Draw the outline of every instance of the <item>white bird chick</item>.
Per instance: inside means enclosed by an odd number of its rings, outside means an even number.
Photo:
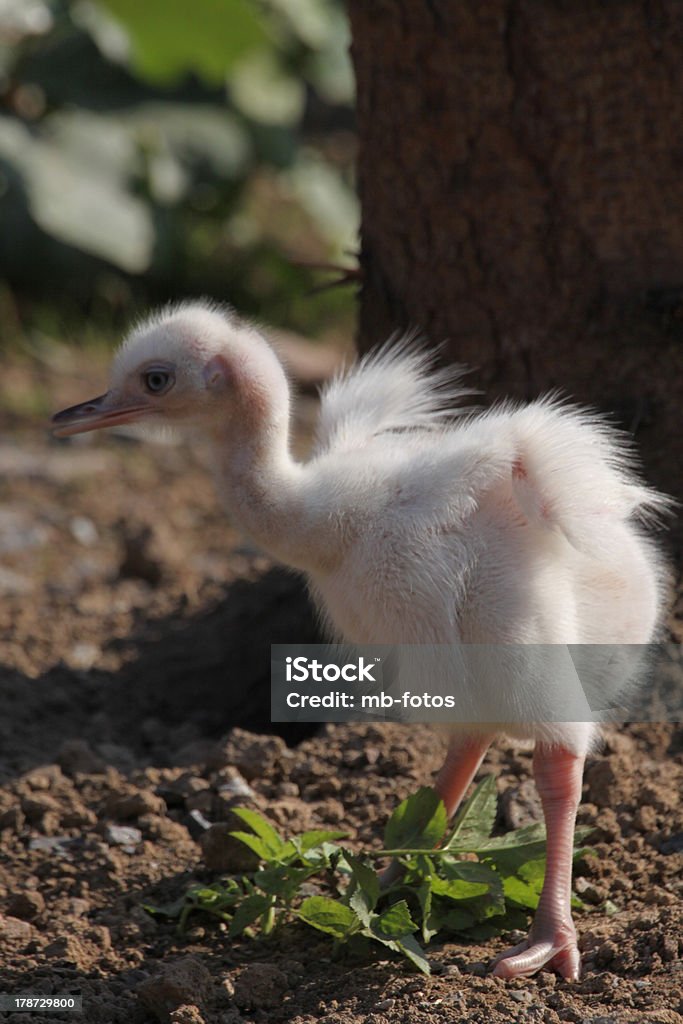
[[[310,460],[300,464],[289,453],[290,392],[282,365],[262,335],[232,313],[204,303],[188,303],[162,311],[135,328],[116,355],[107,394],[54,416],[54,430],[58,437],[129,422],[186,424],[207,434],[213,444],[218,481],[231,517],[272,555],[303,572],[334,636],[356,644],[645,644],[653,638],[660,618],[663,569],[660,556],[636,520],[666,509],[667,500],[638,481],[621,437],[596,416],[548,397],[524,406],[505,404],[479,414],[456,409],[466,392],[458,384],[460,371],[434,371],[431,358],[407,341],[387,345],[331,384],[323,394],[316,447]],[[435,783],[450,815],[458,807],[492,740],[501,733],[535,742],[534,771],[547,825],[547,870],[539,905],[528,939],[495,960],[494,973],[505,978],[531,974],[547,963],[567,979],[579,978],[580,960],[570,906],[573,835],[585,756],[597,734],[592,723],[533,720],[539,696],[517,680],[516,704],[528,713],[509,725],[454,725],[447,757]],[[505,692],[505,669],[489,684]]]

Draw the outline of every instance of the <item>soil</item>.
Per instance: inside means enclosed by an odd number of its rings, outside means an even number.
[[[405,963],[377,955],[365,960],[334,959],[328,939],[296,925],[269,940],[228,941],[223,927],[198,918],[185,936],[140,907],[177,898],[191,882],[212,880],[233,855],[220,840],[200,842],[208,824],[224,821],[236,792],[285,831],[344,827],[357,847],[377,844],[395,802],[429,780],[442,755],[441,742],[427,727],[329,725],[316,732],[272,736],[267,691],[270,639],[313,639],[316,625],[301,588],[231,529],[216,501],[203,452],[182,443],[145,445],[122,435],[56,444],[16,400],[3,416],[0,474],[0,990],[17,994],[81,993],[87,1024],[238,1024],[242,1021],[348,1024],[420,1024],[499,1021],[674,1024],[683,1021],[683,728],[674,724],[635,724],[606,732],[605,746],[588,763],[579,821],[595,826],[594,855],[580,860],[575,881],[588,909],[576,915],[585,972],[580,983],[567,984],[548,972],[509,984],[487,975],[487,962],[511,941],[509,936],[483,943],[449,942],[429,946],[432,977],[417,976]],[[500,795],[500,829],[538,818],[528,751],[502,747],[491,752],[481,772],[494,772]],[[99,391],[96,366],[90,383],[59,376],[50,396],[54,409]],[[36,370],[18,366],[4,376],[15,397],[35,382]],[[668,625],[672,642],[683,634],[683,596],[678,596]],[[49,1022],[61,1016],[0,1014],[0,1020]],[[303,434],[314,408],[303,402]]]

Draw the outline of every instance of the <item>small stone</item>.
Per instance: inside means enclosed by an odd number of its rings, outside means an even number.
[[[110,929],[102,925],[94,925],[85,933],[85,937],[100,948],[106,951],[110,950],[112,945]]]
[[[12,916],[6,916],[0,915],[0,940],[10,942],[26,944],[31,940],[32,934],[32,930],[31,925],[27,922]]]
[[[230,835],[231,831],[239,830],[243,827],[243,823],[236,816],[233,821],[225,821],[214,824],[200,835],[198,840],[203,856],[206,867],[210,870],[220,872],[233,872],[254,871],[258,866],[260,857],[252,851],[237,839]]]
[[[41,914],[45,908],[45,900],[40,892],[32,890],[16,893],[10,898],[8,905],[8,911],[11,916],[27,921],[33,920]]]
[[[112,794],[106,805],[106,812],[118,820],[136,818],[147,813],[160,814],[166,813],[166,806],[163,800],[149,789],[144,789],[121,794]]]
[[[138,824],[146,837],[173,844],[185,842],[191,839],[186,826],[165,816],[149,814],[138,817]]]
[[[43,952],[44,956],[50,958],[61,959],[74,964],[82,963],[85,957],[85,951],[81,943],[72,935],[58,937],[46,947]]]
[[[109,844],[118,846],[131,848],[132,850],[142,842],[142,834],[140,829],[130,826],[124,826],[111,824],[107,824],[104,828],[103,833],[105,839]]]
[[[191,1004],[187,1004],[177,1008],[171,1013],[169,1018],[170,1024],[205,1024],[204,1018],[196,1005]]]
[[[521,1004],[527,1004],[531,1002],[533,998],[532,993],[525,989],[518,990],[513,990],[508,993],[511,999]]]
[[[21,831],[25,822],[25,816],[22,811],[20,805],[17,803],[8,808],[0,814],[0,830],[7,829],[17,832]]]
[[[535,783],[531,779],[527,779],[505,790],[501,798],[501,808],[506,826],[511,829],[516,829],[543,820],[542,806]]]
[[[281,1004],[282,998],[289,986],[287,977],[281,970],[273,965],[262,963],[254,963],[245,968],[236,979],[234,1001],[237,1006],[244,1009],[248,1008],[261,1009],[277,1007]]]
[[[183,819],[183,823],[186,827],[190,835],[193,839],[197,840],[207,831],[212,827],[212,823],[198,810],[193,810]]]
[[[35,825],[41,825],[45,816],[49,812],[57,815],[60,808],[59,802],[53,797],[46,793],[37,793],[29,797],[23,797],[21,801],[21,808],[29,823]]]
[[[283,738],[276,736],[260,736],[235,727],[214,749],[208,761],[208,767],[216,769],[230,765],[235,766],[247,781],[265,777],[271,774],[275,765],[289,753]]]
[[[209,998],[212,987],[212,976],[201,961],[193,957],[186,957],[172,963],[165,963],[157,974],[143,981],[137,988],[137,994],[143,1005],[161,1021],[168,1021],[170,1014],[184,1006],[201,1007]]]
[[[69,902],[70,913],[75,917],[82,917],[88,914],[91,906],[89,901],[86,899],[78,897],[74,897]]]
[[[42,836],[29,839],[28,849],[32,851],[38,851],[55,855],[66,856],[69,852],[69,847],[75,842],[71,837],[62,835],[63,836]]]
[[[77,773],[88,774],[99,774],[105,771],[105,765],[103,760],[95,754],[87,742],[82,739],[71,739],[63,743],[57,755],[57,761],[67,775],[73,775]]]
[[[70,531],[74,539],[81,544],[88,547],[95,545],[99,539],[99,535],[95,523],[90,519],[84,516],[76,516],[71,519],[69,525]]]
[[[101,650],[97,645],[90,643],[80,643],[72,646],[66,654],[65,661],[71,668],[83,671],[87,671],[95,665],[101,655]]]

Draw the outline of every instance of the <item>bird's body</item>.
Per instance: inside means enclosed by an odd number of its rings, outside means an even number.
[[[56,416],[56,430],[65,434],[132,419],[182,421],[210,436],[218,481],[232,518],[271,554],[304,572],[331,636],[357,644],[506,645],[645,644],[653,637],[661,614],[662,561],[639,521],[665,508],[665,499],[638,481],[620,437],[598,417],[550,398],[522,406],[505,404],[483,414],[460,408],[465,395],[456,372],[434,371],[429,358],[408,342],[387,346],[332,384],[323,395],[316,446],[309,461],[296,463],[289,451],[290,393],[284,370],[260,333],[216,309],[195,303],[166,311],[134,331],[114,362],[112,388],[105,396]],[[530,973],[548,961],[567,977],[578,976],[578,955],[569,908],[571,837],[584,757],[597,733],[592,724],[543,713],[553,681],[520,676],[500,657],[468,698],[475,703],[489,698],[501,713],[497,721],[454,726],[449,756],[436,784],[450,812],[458,804],[494,735],[502,733],[537,742],[536,771],[549,829],[547,889],[528,942],[503,959],[496,970],[503,975]],[[613,674],[602,685],[614,692],[627,682]]]

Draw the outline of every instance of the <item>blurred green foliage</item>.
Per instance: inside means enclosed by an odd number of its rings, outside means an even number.
[[[346,254],[356,248],[358,213],[351,171],[354,156],[352,75],[348,55],[348,30],[342,0],[64,0],[0,0],[0,276],[6,281],[0,301],[50,305],[107,322],[130,316],[130,307],[192,294],[209,294],[270,321],[316,334],[337,322],[348,328],[354,298],[348,288],[309,296],[318,279],[306,263],[331,261],[354,262]]]

